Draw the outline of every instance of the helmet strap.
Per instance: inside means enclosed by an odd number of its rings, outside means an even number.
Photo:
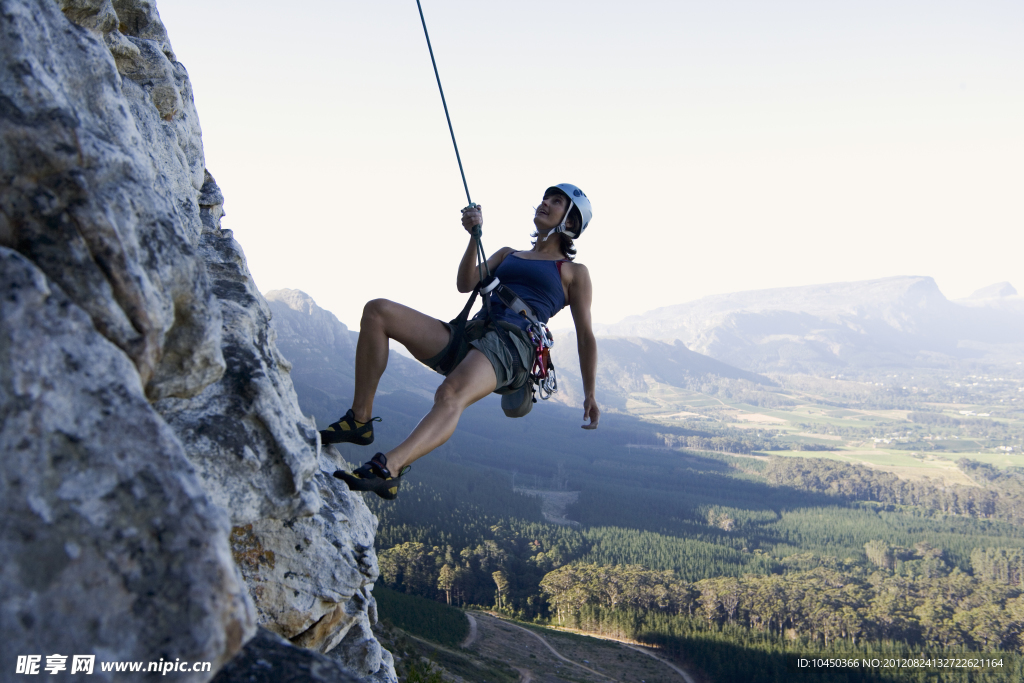
[[[569,205],[560,224],[546,234],[544,238],[540,241],[546,241],[551,235],[566,232],[566,222],[572,209],[573,209],[575,205],[571,198],[567,198]]]

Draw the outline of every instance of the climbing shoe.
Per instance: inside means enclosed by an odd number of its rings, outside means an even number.
[[[397,476],[393,475],[387,467],[387,457],[382,453],[377,453],[372,459],[351,473],[340,470],[335,471],[333,476],[345,482],[352,491],[371,491],[382,498],[390,500],[397,497],[401,477],[410,470],[410,466],[403,467]]]
[[[356,421],[353,410],[349,409],[347,413],[337,421],[329,425],[327,429],[320,431],[321,441],[323,445],[342,443],[352,443],[358,445],[368,445],[373,443],[374,437],[372,423],[381,421],[381,417],[375,417],[365,423]]]

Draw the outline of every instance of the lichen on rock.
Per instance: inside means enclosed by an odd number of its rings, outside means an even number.
[[[340,457],[333,447],[327,446],[314,480],[323,503],[315,515],[285,519],[264,519],[233,530],[233,552],[247,582],[262,598],[256,602],[261,620],[269,629],[303,646],[323,652],[334,649],[351,627],[361,620],[369,626],[375,607],[369,592],[378,575],[377,559],[373,549],[376,521],[359,496],[352,494],[344,484],[329,474],[339,467]]]

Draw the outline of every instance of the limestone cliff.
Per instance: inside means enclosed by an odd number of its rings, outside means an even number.
[[[361,501],[328,476],[337,453],[320,453],[315,425],[299,409],[286,362],[275,346],[269,308],[248,273],[242,248],[220,224],[224,199],[205,163],[200,128],[187,71],[177,60],[152,0],[0,0],[0,382],[0,659],[6,667],[20,655],[92,654],[102,661],[211,661],[213,672],[176,673],[177,680],[208,681],[246,645],[259,624],[289,640],[257,639],[241,657],[270,663],[290,647],[287,666],[316,666],[326,680],[395,681],[393,665],[369,632],[376,614],[370,590],[378,572],[372,544],[376,521]],[[101,672],[98,665],[89,680],[127,680],[128,674]],[[245,666],[226,668],[220,680]]]

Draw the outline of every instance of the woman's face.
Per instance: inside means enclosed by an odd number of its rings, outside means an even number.
[[[543,199],[541,203],[535,210],[534,224],[540,233],[545,233],[551,230],[560,224],[569,206],[569,202],[565,196],[559,193],[552,193]]]

